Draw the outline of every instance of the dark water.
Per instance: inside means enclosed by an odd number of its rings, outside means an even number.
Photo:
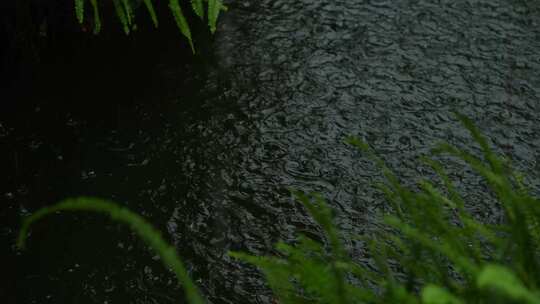
[[[342,142],[347,135],[356,135],[370,142],[406,183],[411,184],[430,173],[416,161],[440,140],[477,150],[451,113],[456,109],[473,119],[499,152],[511,158],[516,168],[528,175],[527,182],[536,194],[540,188],[540,103],[540,8],[531,1],[363,1],[327,0],[231,2],[207,59],[190,57],[175,35],[143,32],[131,40],[108,36],[76,42],[61,53],[48,54],[31,92],[19,93],[27,102],[8,105],[0,129],[6,179],[1,208],[1,236],[6,242],[14,237],[21,217],[67,196],[94,195],[114,199],[150,219],[176,246],[211,303],[269,303],[272,299],[256,271],[227,257],[229,249],[271,255],[273,242],[292,239],[298,231],[317,237],[318,229],[289,195],[288,188],[322,192],[336,212],[338,225],[346,235],[368,234],[376,228],[376,213],[385,207],[384,198],[370,185],[381,176],[371,163]],[[179,303],[182,293],[157,259],[123,227],[95,215],[63,214],[43,221],[34,229],[27,253],[18,253],[9,242],[4,261],[11,303]],[[488,202],[483,182],[468,169],[455,162],[446,166],[478,216],[494,221],[500,220],[498,209]],[[366,261],[362,245],[346,237],[347,246],[358,260]]]

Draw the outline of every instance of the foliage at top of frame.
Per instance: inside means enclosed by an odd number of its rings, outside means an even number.
[[[227,9],[223,4],[221,0],[190,0],[193,11],[201,20],[207,19],[209,29],[213,34],[216,30],[216,25],[220,12]],[[134,4],[135,0],[112,0],[114,5],[115,12],[117,17],[121,23],[125,33],[128,35],[135,25]],[[180,4],[179,0],[168,0],[168,5],[174,19],[181,33],[187,40],[193,52],[195,52],[192,37],[191,30]],[[98,0],[78,0],[74,0],[76,18],[81,25],[84,21],[85,9],[85,3],[89,1],[92,8],[94,25],[93,31],[96,34],[101,31],[101,20]],[[147,12],[150,16],[155,27],[158,27],[159,22],[153,4],[153,0],[138,0],[143,2]]]

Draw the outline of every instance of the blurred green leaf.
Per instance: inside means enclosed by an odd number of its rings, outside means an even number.
[[[427,304],[463,304],[464,302],[459,299],[443,288],[435,285],[426,285],[422,290],[421,297],[422,303]]]
[[[527,303],[536,304],[540,303],[540,299],[539,295],[528,290],[512,271],[505,267],[500,265],[488,264],[480,272],[477,278],[477,284],[480,289],[491,289],[494,291],[502,294],[513,300],[523,301]]]

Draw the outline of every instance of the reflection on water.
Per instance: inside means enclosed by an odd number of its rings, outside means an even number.
[[[70,70],[69,58],[57,59],[69,65],[58,67],[75,73],[61,78],[72,90],[49,88],[43,100],[35,97],[31,107],[19,110],[17,121],[8,119],[0,125],[0,137],[8,143],[5,155],[8,178],[1,217],[8,225],[1,229],[1,237],[12,238],[20,216],[65,196],[84,194],[116,199],[151,220],[173,241],[212,303],[270,303],[271,298],[258,272],[227,257],[228,250],[242,250],[260,254],[273,254],[272,244],[278,240],[292,240],[298,231],[317,237],[319,230],[288,194],[288,187],[321,192],[336,211],[338,226],[347,234],[368,234],[376,228],[375,214],[384,207],[384,198],[370,185],[381,177],[371,163],[342,142],[350,133],[369,141],[400,177],[411,183],[430,173],[416,161],[441,139],[476,149],[451,113],[456,109],[472,118],[493,141],[496,149],[512,158],[515,166],[530,176],[528,182],[537,193],[540,185],[539,122],[540,56],[540,11],[524,1],[397,1],[263,0],[231,3],[215,41],[212,61],[187,62],[178,55],[178,45],[156,34],[127,48],[129,56],[111,66],[92,60],[86,69]],[[21,303],[177,303],[182,292],[152,254],[124,228],[97,216],[79,215],[57,216],[36,227],[28,253],[17,257],[8,252],[16,267],[17,296]],[[496,222],[501,216],[488,202],[481,180],[456,162],[447,167],[473,205],[469,206],[475,213]],[[362,244],[349,238],[346,243],[357,259],[364,261]],[[88,49],[82,47],[72,60],[83,58]],[[130,62],[141,63],[131,69]]]

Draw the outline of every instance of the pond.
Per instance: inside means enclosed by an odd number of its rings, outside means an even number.
[[[128,38],[105,32],[98,37],[62,41],[44,56],[32,84],[18,88],[16,102],[6,104],[0,120],[0,139],[4,177],[0,217],[6,277],[9,281],[6,303],[180,303],[183,293],[156,257],[124,227],[92,214],[61,214],[43,221],[32,231],[28,251],[18,252],[12,244],[22,217],[68,196],[90,195],[113,199],[148,218],[175,244],[193,276],[211,303],[272,303],[271,295],[258,271],[227,256],[228,250],[239,250],[259,254],[274,254],[273,244],[279,240],[292,241],[299,232],[320,240],[320,230],[290,195],[288,188],[321,192],[336,212],[336,223],[343,232],[346,245],[357,261],[369,263],[363,247],[353,236],[368,235],[379,227],[375,219],[385,207],[385,199],[372,184],[382,180],[380,172],[362,155],[343,142],[351,134],[367,140],[407,185],[432,174],[417,159],[442,140],[479,152],[452,113],[456,110],[470,117],[491,140],[495,150],[511,158],[515,167],[528,176],[526,183],[538,194],[540,185],[540,7],[532,2],[512,0],[393,1],[307,0],[247,1],[230,2],[213,42],[201,35],[199,42],[204,54],[192,57],[175,29],[165,23],[160,31],[143,30]],[[476,215],[490,221],[500,221],[501,213],[490,201],[481,179],[455,160],[446,166]]]

